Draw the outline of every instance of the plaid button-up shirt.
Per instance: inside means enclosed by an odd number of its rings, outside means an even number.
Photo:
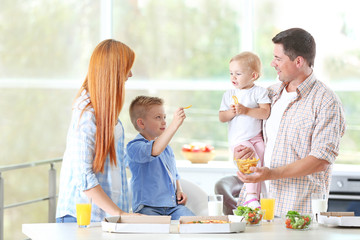
[[[314,173],[306,176],[294,178],[286,178],[270,181],[269,190],[276,194],[276,205],[275,214],[279,216],[289,210],[293,210],[305,213],[311,213],[311,193],[325,189],[329,191],[331,176],[332,166],[339,151],[339,146],[340,140],[345,131],[345,123],[344,114],[341,102],[335,94],[312,74],[296,89],[297,96],[288,106],[285,110],[280,123],[278,132],[271,159],[270,167],[275,168],[283,166],[304,158],[309,155],[328,161],[330,165],[325,171]],[[268,88],[272,106],[280,98],[282,91],[286,85],[283,83],[278,83]],[[266,132],[266,128],[272,126],[267,126],[264,120],[264,140],[267,141]]]
[[[95,155],[95,145],[96,123],[95,116],[92,108],[83,112],[82,111],[89,101],[87,94],[83,94],[77,101],[73,110],[72,118],[68,132],[66,148],[63,159],[60,178],[59,196],[58,200],[56,217],[62,217],[66,215],[70,215],[76,218],[76,200],[86,197],[83,191],[94,187],[100,185],[104,191],[115,204],[124,211],[129,212],[129,203],[128,188],[126,172],[126,165],[124,155],[124,130],[120,120],[116,126],[114,134],[115,142],[117,167],[110,164],[109,156],[108,155],[104,167],[104,172],[95,173],[93,170],[93,163]],[[93,222],[101,222],[107,214],[95,204],[93,202],[91,220]]]

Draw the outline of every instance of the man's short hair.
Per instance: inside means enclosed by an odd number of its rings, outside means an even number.
[[[137,96],[131,103],[129,109],[130,119],[136,130],[140,131],[139,127],[137,125],[137,119],[140,118],[145,118],[147,113],[152,106],[155,105],[163,105],[164,102],[163,99],[157,97],[141,96]]]
[[[314,39],[312,35],[308,32],[300,28],[293,28],[286,30],[279,33],[272,39],[273,43],[278,44],[282,44],[284,49],[284,53],[293,61],[296,57],[300,56],[304,58],[308,63],[309,67],[313,67],[316,53],[316,44]]]

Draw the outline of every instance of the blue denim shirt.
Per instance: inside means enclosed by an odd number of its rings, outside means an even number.
[[[126,166],[124,156],[124,130],[120,120],[115,127],[114,138],[115,138],[116,158],[117,166],[110,165],[109,156],[107,156],[103,173],[94,173],[92,166],[95,154],[95,144],[96,122],[94,112],[92,108],[83,112],[82,111],[89,101],[87,94],[83,94],[77,101],[73,108],[72,117],[67,137],[66,149],[64,155],[61,169],[59,193],[56,217],[62,217],[66,215],[70,215],[76,218],[76,200],[86,197],[83,191],[94,187],[100,185],[106,194],[111,198],[113,202],[123,210],[129,212],[128,186],[125,168]],[[104,211],[98,207],[93,202],[92,209],[91,222],[97,222],[102,221],[106,215]]]
[[[131,185],[133,195],[132,198],[132,207],[135,212],[141,209],[143,205],[154,207],[172,207],[177,206],[175,192],[176,194],[176,180],[180,179],[176,166],[175,158],[172,150],[170,146],[167,146],[161,154],[157,156],[152,156],[151,154],[154,141],[150,141],[146,139],[139,133],[135,138],[127,144],[127,160],[132,174]],[[168,170],[173,177],[173,182],[169,175]]]

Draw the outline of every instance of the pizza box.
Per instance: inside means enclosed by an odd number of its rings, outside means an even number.
[[[107,217],[101,222],[102,230],[107,232],[124,233],[169,233],[170,231],[171,216],[128,216],[119,216]]]
[[[321,212],[319,216],[318,217],[318,223],[321,224],[329,226],[352,227],[360,227],[360,217],[356,216],[354,216],[354,212]]]
[[[179,233],[234,233],[243,232],[247,224],[241,220],[244,218],[237,216],[230,215],[228,216],[186,216],[180,217],[179,222]],[[204,221],[208,220],[213,220],[228,221],[229,223],[190,223],[188,222]]]

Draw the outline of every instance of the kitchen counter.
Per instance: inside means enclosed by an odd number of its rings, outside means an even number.
[[[318,240],[349,239],[360,240],[360,228],[349,228],[327,227],[316,224],[312,225],[312,229],[306,231],[286,229],[280,219],[276,219],[275,222],[270,223],[264,222],[261,226],[247,227],[245,231],[240,233],[222,234],[178,234],[178,221],[172,221],[170,229],[170,234],[124,234],[103,232],[100,223],[92,223],[89,228],[84,229],[78,228],[76,223],[49,223],[27,224],[22,224],[22,232],[33,240],[46,240],[50,239],[54,240],[61,239],[71,240],[75,239],[80,240],[84,239],[91,240],[100,240],[105,239],[109,240],[118,239],[125,239],[130,240],[134,239],[143,240],[156,240],[160,239],[164,240],[187,239],[220,239],[224,240],[229,239],[254,240],[255,239],[278,240],[307,240],[314,239]]]

